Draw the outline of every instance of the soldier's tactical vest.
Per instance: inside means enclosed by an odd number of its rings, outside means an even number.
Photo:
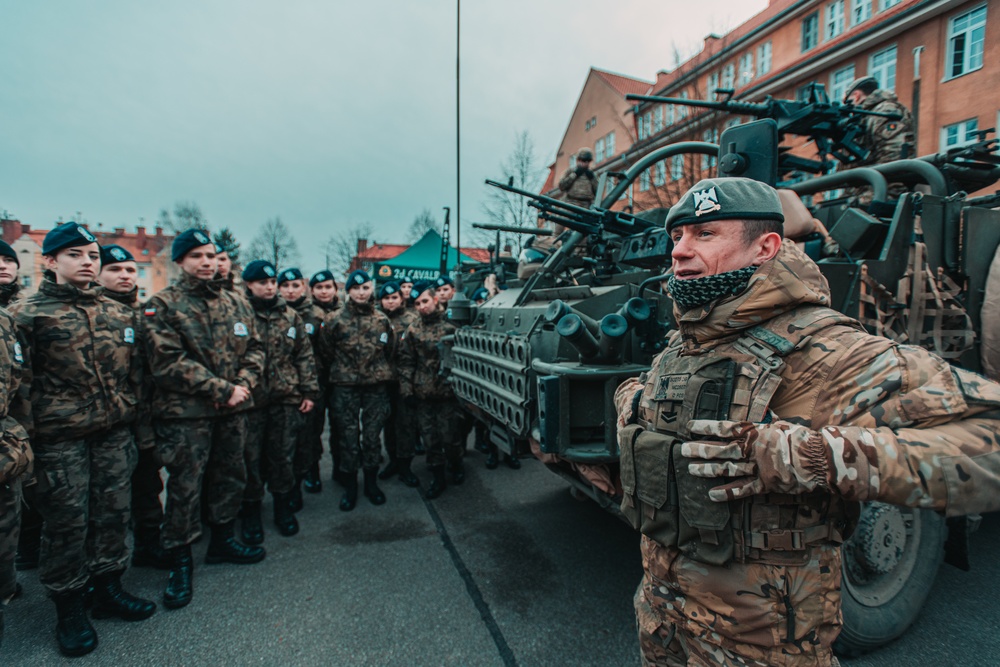
[[[726,503],[710,501],[708,491],[726,480],[694,477],[687,472],[690,459],[682,456],[680,444],[695,439],[686,429],[692,419],[770,422],[769,404],[782,381],[783,357],[805,344],[814,333],[833,325],[861,326],[832,309],[814,307],[783,315],[751,329],[738,338],[700,355],[682,356],[679,335],[646,376],[637,422],[619,432],[621,478],[623,493],[621,511],[637,530],[664,545],[673,546],[692,559],[712,565],[752,561],[785,565],[805,562],[810,545],[826,542],[841,543],[853,528],[857,508],[827,494],[793,495],[769,494]]]

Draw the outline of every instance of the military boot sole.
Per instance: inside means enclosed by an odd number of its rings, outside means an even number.
[[[64,655],[70,657],[78,657],[86,655],[92,652],[97,647],[98,641],[96,632],[94,632],[92,641],[79,645],[66,645],[57,639],[60,652]]]
[[[191,601],[193,596],[189,595],[185,597],[181,597],[177,598],[173,597],[168,598],[165,594],[162,601],[165,608],[173,610],[174,609],[178,609],[187,606]]]

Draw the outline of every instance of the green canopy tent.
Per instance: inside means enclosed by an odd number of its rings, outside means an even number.
[[[423,237],[398,256],[384,261],[373,263],[373,277],[380,282],[398,280],[406,276],[416,280],[432,280],[439,275],[442,241],[442,237],[437,231],[428,230]],[[449,270],[457,264],[458,252],[454,247],[449,247],[448,252],[447,266]],[[474,259],[462,253],[461,257],[462,263],[476,263]]]

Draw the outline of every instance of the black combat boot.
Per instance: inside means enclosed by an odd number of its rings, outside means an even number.
[[[87,616],[84,604],[84,593],[82,589],[53,594],[53,600],[56,606],[58,622],[56,630],[59,649],[65,655],[74,657],[88,654],[95,649],[98,641],[97,635]]]
[[[193,560],[191,546],[185,545],[171,549],[168,553],[172,562],[163,598],[164,606],[169,609],[175,609],[183,607],[190,603],[192,597],[193,569]]]
[[[339,505],[341,511],[350,511],[354,509],[357,501],[358,489],[357,475],[356,472],[351,474],[345,473],[340,474],[341,483],[345,490]]]
[[[386,497],[377,484],[378,472],[378,466],[364,469],[364,495],[369,499],[373,505],[383,505],[386,501]]]
[[[318,462],[311,465],[303,480],[303,487],[306,492],[312,494],[319,494],[322,490],[322,482],[320,476],[319,462]]]
[[[291,498],[289,493],[276,493],[272,495],[274,508],[274,521],[281,535],[286,537],[296,535],[299,531],[299,525],[291,506]]]
[[[135,596],[124,590],[121,581],[122,571],[94,576],[95,591],[93,605],[91,612],[93,618],[98,619],[116,617],[126,621],[137,621],[144,620],[152,616],[156,609],[156,603]]]
[[[389,462],[385,467],[378,475],[378,479],[383,480],[388,480],[395,476],[398,472],[399,468],[397,459],[393,456],[391,456]]]
[[[221,524],[216,524],[211,526],[211,537],[205,561],[208,564],[230,563],[235,564],[252,564],[263,560],[266,554],[264,548],[259,546],[245,546],[236,541],[234,534],[234,521]]]
[[[512,469],[517,470],[521,468],[521,463],[516,455],[509,454],[504,454],[504,462],[508,467]]]
[[[132,563],[133,567],[150,567],[162,570],[169,570],[172,564],[165,549],[160,544],[160,530],[136,527],[134,534],[134,545]]]
[[[43,520],[40,513],[35,509],[27,504],[22,505],[21,525],[15,560],[15,567],[18,572],[37,568],[39,563],[41,536]]]
[[[429,499],[433,499],[439,497],[447,487],[447,483],[446,479],[444,466],[433,466],[431,470],[433,477],[432,481],[426,493],[426,497]]]
[[[261,501],[243,501],[240,512],[241,524],[241,538],[245,544],[254,546],[262,544],[264,540],[264,534],[262,526],[261,511],[262,504]]]
[[[485,468],[492,470],[497,468],[499,464],[498,457],[498,449],[496,445],[490,444],[485,462]]]
[[[461,459],[449,461],[447,465],[447,470],[449,474],[449,482],[455,485],[460,485],[464,482],[465,476],[465,472],[463,463]]]
[[[304,506],[301,484],[303,478],[296,477],[292,488],[288,495],[288,505],[292,512],[297,512],[302,510]]]
[[[419,486],[419,480],[411,470],[412,458],[399,458],[397,462],[399,479],[408,487],[414,488]]]

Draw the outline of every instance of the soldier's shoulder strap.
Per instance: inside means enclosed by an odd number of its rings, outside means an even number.
[[[768,369],[775,370],[781,367],[783,363],[782,359],[794,351],[805,346],[816,333],[833,326],[845,326],[863,331],[863,327],[855,320],[835,310],[820,306],[806,306],[788,312],[747,330],[733,344],[737,350],[754,356]]]

